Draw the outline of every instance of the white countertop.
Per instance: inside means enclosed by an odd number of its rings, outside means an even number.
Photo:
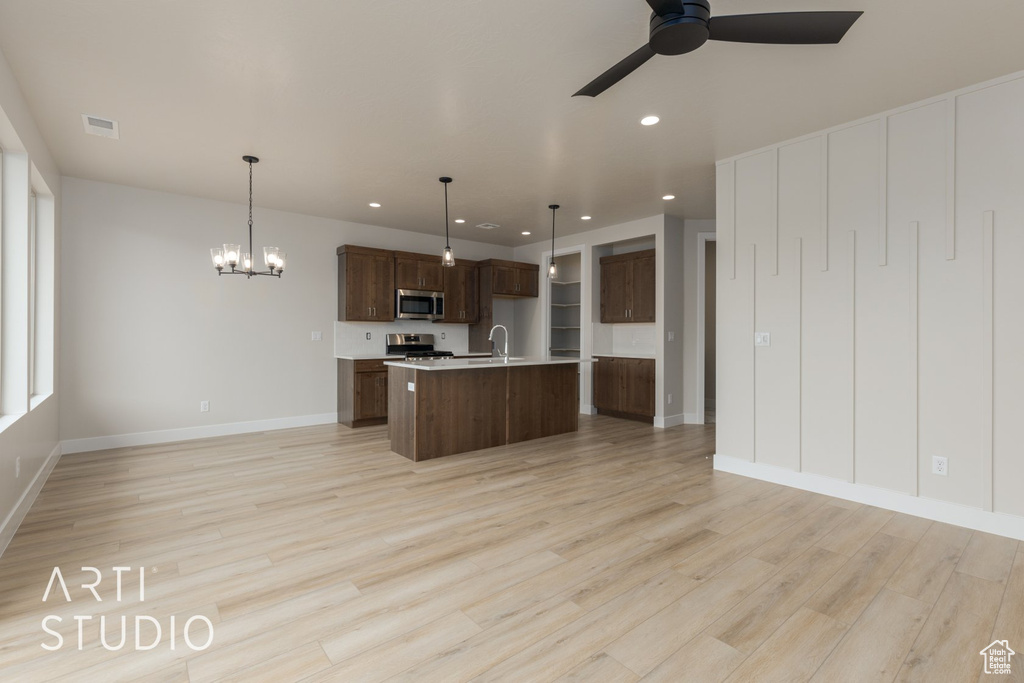
[[[592,355],[596,357],[624,358],[643,359],[654,359],[657,357],[653,354],[635,353],[607,353],[595,352]]]
[[[384,354],[349,354],[347,355],[335,355],[335,359],[350,360],[376,360],[395,361],[404,359],[404,354],[394,354],[390,355]],[[484,352],[478,353],[460,353],[455,355],[461,356],[476,357],[489,357],[491,354]]]
[[[420,370],[457,370],[544,365],[591,363],[594,359],[557,358],[549,359],[541,358],[513,357],[508,360],[497,358],[481,358],[428,360],[422,361],[387,361],[384,365]]]

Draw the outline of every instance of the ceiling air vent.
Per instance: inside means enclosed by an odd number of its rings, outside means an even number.
[[[82,114],[83,125],[86,133],[92,135],[119,140],[119,127],[117,122],[112,120],[86,114]]]
[[[492,230],[500,227],[501,226],[496,224],[490,223],[482,223],[475,226],[478,228],[488,230]]]

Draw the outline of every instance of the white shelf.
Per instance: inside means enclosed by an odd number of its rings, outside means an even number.
[[[551,306],[554,307],[578,307],[582,305],[579,303],[552,303]]]
[[[552,281],[551,284],[556,285],[568,285],[579,284],[582,282],[580,281]]]
[[[555,352],[580,352],[580,349],[576,348],[551,348],[548,350]]]
[[[552,326],[551,330],[552,329],[576,330],[582,329],[578,326]]]

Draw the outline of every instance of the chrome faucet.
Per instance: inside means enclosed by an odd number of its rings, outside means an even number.
[[[493,336],[496,330],[500,328],[505,334],[504,353],[500,348],[497,349],[499,356],[505,358],[507,361],[508,355],[508,330],[502,325],[498,324],[493,326],[489,334],[488,338],[493,344]]]

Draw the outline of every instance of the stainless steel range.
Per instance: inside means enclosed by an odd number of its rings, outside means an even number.
[[[449,357],[454,356],[452,351],[434,350],[434,334],[387,334],[386,339],[386,354],[391,355],[404,355],[406,360],[419,360]]]

